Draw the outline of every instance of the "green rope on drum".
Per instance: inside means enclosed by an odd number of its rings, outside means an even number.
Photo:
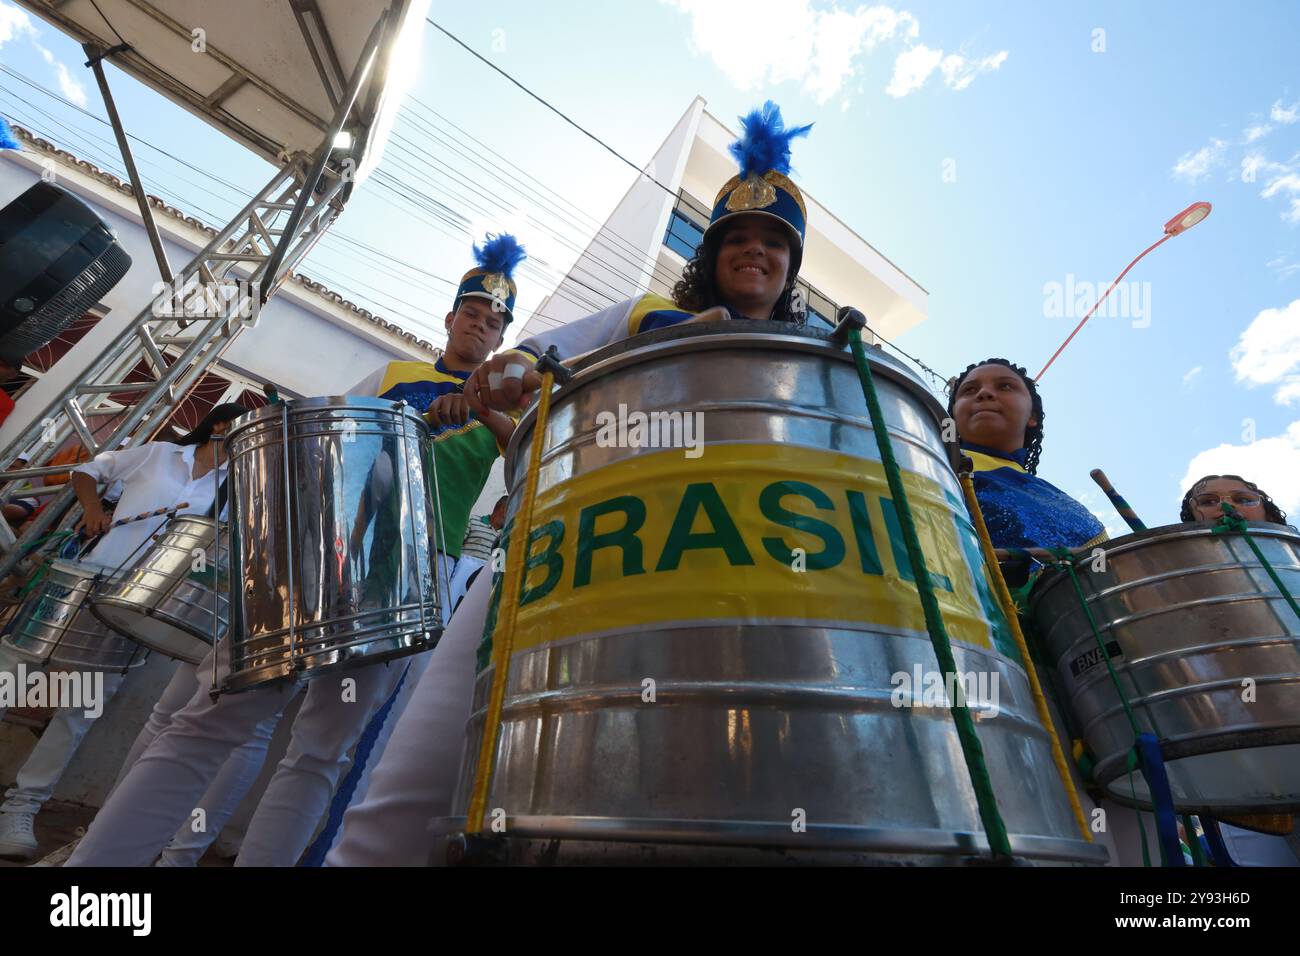
[[[1097,624],[1076,573],[1072,552],[1067,548],[1061,547],[1052,551],[1060,560],[1060,566],[1066,570],[1106,666],[1110,678],[1134,735],[1134,744],[1126,754],[1126,771],[1134,803],[1138,802],[1133,774],[1141,762],[1137,741],[1142,732],[1137,722],[1133,709],[1120,681]],[[1143,866],[1151,867],[1151,858],[1141,811],[1137,809],[1138,829],[1142,848]],[[1163,844],[1158,841],[1163,865],[1168,865]]]
[[[919,595],[929,636],[944,675],[945,687],[951,682],[955,698],[949,709],[955,722],[961,748],[977,801],[980,818],[986,832],[994,859],[1000,862],[1009,862],[1013,856],[1006,827],[998,808],[983,750],[967,706],[960,681],[955,680],[956,664],[928,569],[920,545],[912,513],[889,435],[859,331],[852,328],[848,336],[886,476]]]
[[[32,576],[19,590],[16,594],[16,600],[21,601],[39,585],[47,575],[50,567],[50,561],[47,557],[41,564],[37,570]],[[72,530],[63,530],[53,532],[38,539],[27,548],[29,554],[48,543],[66,538],[74,534]]]
[[[1293,612],[1300,618],[1300,607],[1277,573],[1249,533],[1247,523],[1244,518],[1233,510],[1230,504],[1223,502],[1221,506],[1225,514],[1213,528],[1211,533],[1215,535],[1238,533],[1243,537]]]
[[[1194,818],[1189,814],[1183,814],[1182,819],[1186,836],[1186,841],[1193,859],[1193,865],[1197,867],[1205,867],[1210,865],[1199,837],[1197,836]]]

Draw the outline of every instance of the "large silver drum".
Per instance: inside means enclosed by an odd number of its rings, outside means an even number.
[[[42,581],[22,605],[9,624],[2,640],[5,646],[20,657],[33,663],[63,669],[113,672],[124,671],[144,663],[148,652],[141,645],[118,634],[92,614],[86,600],[100,581],[110,579],[111,569],[92,564],[55,560],[50,563]]]
[[[228,600],[227,561],[224,553],[218,557],[215,519],[197,515],[175,515],[163,526],[148,549],[114,579],[101,585],[89,601],[92,613],[118,631],[167,656],[198,665],[226,629]]]
[[[1094,571],[1092,559],[1080,559],[1075,572],[1140,728],[1159,737],[1177,809],[1190,812],[1244,813],[1300,810],[1300,623],[1246,541],[1238,534],[1214,535],[1208,523],[1165,526],[1105,543],[1105,569]],[[1031,595],[1031,615],[1054,663],[1076,725],[1098,760],[1094,774],[1116,801],[1150,805],[1150,789],[1139,771],[1130,783],[1124,760],[1133,743],[1133,733],[1069,575],[1062,569],[1046,573]],[[1248,531],[1292,595],[1300,595],[1300,533],[1278,524],[1250,523]]]
[[[427,426],[415,410],[401,403],[365,397],[323,397],[270,406],[239,419],[228,435],[231,543],[230,675],[225,689],[235,691],[272,681],[312,676],[341,667],[399,657],[433,647],[441,633],[438,593],[431,570],[436,510]]]
[[[544,445],[530,550],[487,806],[489,823],[504,822],[507,859],[566,862],[697,861],[955,862],[988,853],[983,831],[852,359],[817,334],[770,322],[730,322],[650,332],[590,354],[555,397]],[[1015,854],[1040,861],[1104,862],[1105,850],[1081,836],[1032,701],[1026,672],[992,595],[941,430],[943,409],[909,371],[873,350],[873,369],[949,632]],[[493,668],[480,672],[457,810],[468,806]],[[529,413],[514,436],[507,458],[511,522],[517,516],[536,418]]]

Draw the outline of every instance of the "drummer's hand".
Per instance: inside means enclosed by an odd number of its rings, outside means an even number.
[[[426,419],[431,426],[438,428],[449,425],[463,425],[468,421],[471,413],[469,402],[463,394],[453,393],[441,396],[430,405],[426,413]]]
[[[113,518],[100,507],[84,512],[77,523],[76,530],[82,532],[89,537],[93,537],[105,533],[111,528]]]
[[[464,393],[472,410],[481,417],[485,418],[490,410],[509,411],[529,407],[541,385],[542,375],[526,365],[527,360],[516,353],[494,356],[478,367],[465,383]]]

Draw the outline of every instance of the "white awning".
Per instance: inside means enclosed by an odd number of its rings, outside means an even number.
[[[371,34],[383,13],[389,13],[376,63],[358,99],[357,119],[350,127],[359,144],[357,179],[376,164],[415,63],[430,0],[96,0],[99,9],[88,0],[15,0],[24,7],[82,43],[94,42],[108,49],[125,41],[132,49],[111,55],[107,60],[279,166],[282,153],[314,152],[320,145]]]

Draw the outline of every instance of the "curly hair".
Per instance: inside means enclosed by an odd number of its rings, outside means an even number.
[[[672,288],[672,300],[682,309],[697,313],[724,303],[716,283],[715,269],[718,252],[724,238],[732,226],[729,224],[704,237],[693,257],[684,267],[681,279]],[[788,322],[801,326],[806,323],[806,310],[795,311],[796,298],[793,294],[797,280],[802,251],[792,242],[790,264],[785,287],[772,312],[771,320]]]
[[[1193,510],[1193,498],[1208,482],[1219,479],[1239,481],[1260,496],[1263,504],[1267,521],[1279,524],[1286,524],[1287,515],[1275,504],[1268,494],[1253,483],[1237,475],[1224,474],[1222,475],[1207,475],[1195,482],[1183,497],[1180,510],[1180,521],[1187,522],[1202,520]]]
[[[1044,433],[1043,423],[1045,416],[1042,400],[1033,379],[1028,376],[1025,368],[1012,364],[1008,359],[995,357],[969,365],[964,371],[949,382],[947,410],[949,417],[954,417],[954,410],[958,390],[969,373],[980,366],[994,364],[1004,366],[1017,373],[1030,393],[1032,401],[1032,411],[1031,416],[1037,420],[1037,424],[1026,428],[1023,438],[1022,446],[1026,451],[1025,469],[1031,474],[1035,474],[1041,457],[1041,450]]]

